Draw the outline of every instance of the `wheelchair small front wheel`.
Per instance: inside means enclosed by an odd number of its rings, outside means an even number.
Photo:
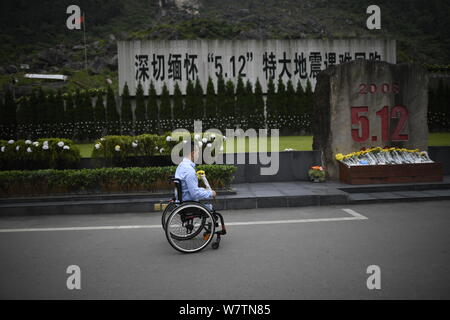
[[[186,205],[182,205],[171,212],[167,220],[165,232],[169,244],[175,249],[183,253],[193,253],[203,250],[212,240],[215,233],[215,222],[213,217],[209,210],[198,204],[190,204]]]

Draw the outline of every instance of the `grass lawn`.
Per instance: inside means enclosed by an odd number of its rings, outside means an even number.
[[[308,151],[312,150],[312,136],[284,136],[280,137],[279,146],[279,150],[292,149],[299,151]],[[429,146],[450,146],[450,133],[430,133],[429,138]],[[80,150],[82,157],[90,157],[93,149],[93,144],[78,144],[76,145]],[[249,149],[248,144],[248,138],[246,144],[246,152]],[[267,146],[270,150],[270,141]],[[236,145],[237,143],[235,141],[235,150],[237,149]],[[226,149],[225,147],[225,152],[227,152]]]

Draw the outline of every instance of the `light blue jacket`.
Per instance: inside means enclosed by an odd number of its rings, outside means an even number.
[[[195,168],[195,163],[190,160],[191,159],[184,158],[182,162],[178,166],[174,177],[181,180],[182,192],[183,201],[197,201],[212,198],[212,191],[202,188],[198,186],[198,179]]]

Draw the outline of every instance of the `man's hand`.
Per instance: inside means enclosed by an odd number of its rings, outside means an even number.
[[[217,194],[216,191],[212,190],[211,189],[212,193],[212,197],[215,198]]]

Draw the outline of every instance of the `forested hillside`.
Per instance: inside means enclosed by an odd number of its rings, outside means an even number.
[[[76,2],[86,14],[86,22],[89,64],[89,76],[107,73],[113,79],[116,75],[116,39],[191,39],[200,38],[255,39],[268,38],[283,39],[294,38],[377,37],[394,38],[398,40],[398,61],[416,61],[422,63],[446,65],[450,64],[450,41],[448,35],[450,28],[450,2],[446,0],[380,0],[376,2],[382,9],[382,29],[373,31],[366,28],[365,23],[367,18],[366,9],[373,2],[366,0],[220,0],[191,0],[187,2],[197,5],[194,11],[178,6],[184,1],[168,0],[80,0]],[[0,88],[5,76],[20,72],[20,64],[29,64],[32,71],[56,71],[69,74],[84,69],[83,32],[78,30],[72,31],[66,28],[66,8],[74,1],[64,0],[1,0],[0,5]]]

